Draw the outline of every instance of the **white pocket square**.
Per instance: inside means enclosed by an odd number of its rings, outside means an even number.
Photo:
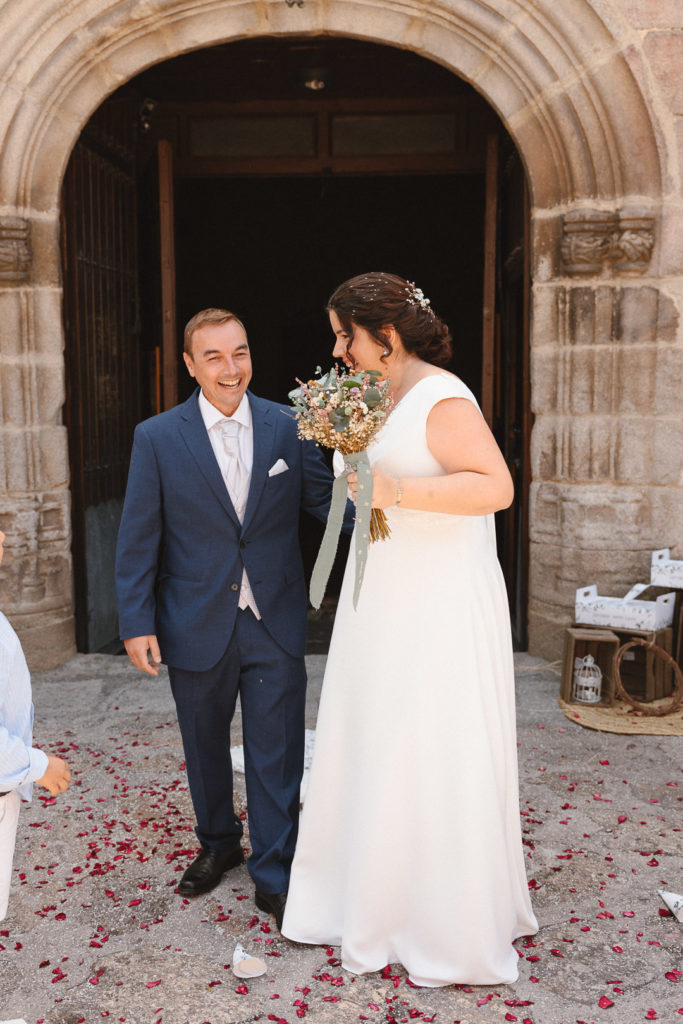
[[[284,472],[290,469],[284,459],[278,459],[268,472],[269,477],[275,476]]]

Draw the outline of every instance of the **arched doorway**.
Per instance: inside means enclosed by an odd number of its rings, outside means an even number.
[[[81,650],[111,649],[117,637],[112,571],[114,543],[133,426],[140,419],[185,398],[193,386],[181,363],[182,325],[200,308],[218,304],[236,310],[248,327],[255,363],[255,391],[283,402],[295,378],[329,362],[330,337],[323,306],[334,284],[365,269],[387,269],[419,282],[452,329],[455,342],[453,368],[475,391],[516,476],[517,503],[498,518],[499,548],[507,579],[517,644],[526,644],[528,454],[530,423],[528,403],[529,210],[522,164],[499,118],[472,88],[444,68],[408,52],[342,38],[281,40],[262,38],[200,50],[158,65],[132,80],[106,101],[87,124],[69,162],[64,185],[63,241],[68,417],[73,488],[74,555],[78,639]],[[302,524],[304,556],[310,568],[321,536],[318,524]]]
[[[680,156],[648,49],[625,11],[587,0],[561,6],[551,0],[510,0],[499,10],[484,0],[389,5],[377,0],[307,0],[303,6],[250,0],[168,0],[161,7],[146,0],[75,0],[69,5],[46,0],[39,5],[10,5],[4,13],[6,68],[0,159],[0,298],[3,320],[0,353],[3,369],[16,380],[3,421],[6,491],[3,524],[16,539],[12,555],[0,573],[0,585],[33,668],[61,664],[75,649],[70,513],[71,489],[66,427],[63,422],[64,372],[60,262],[60,198],[65,166],[84,126],[107,97],[142,71],[181,54],[232,41],[266,36],[349,37],[387,44],[428,58],[472,84],[497,112],[523,160],[529,185],[531,209],[531,401],[535,418],[531,440],[529,650],[556,658],[573,608],[575,588],[599,570],[605,593],[618,593],[647,569],[647,551],[681,543],[679,474],[655,455],[671,409],[678,409],[679,340],[680,206],[671,184],[680,172]]]

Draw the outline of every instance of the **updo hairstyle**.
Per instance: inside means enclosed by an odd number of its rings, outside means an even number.
[[[380,272],[371,272],[351,278],[336,288],[328,301],[327,312],[334,311],[348,336],[347,354],[353,340],[353,324],[358,325],[368,331],[375,341],[389,353],[393,350],[386,331],[382,329],[392,325],[399,335],[406,351],[425,361],[440,367],[448,366],[452,353],[452,340],[448,327],[432,310],[429,302],[415,285],[396,275]]]

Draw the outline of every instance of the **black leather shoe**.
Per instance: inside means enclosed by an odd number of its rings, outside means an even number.
[[[255,901],[257,908],[267,913],[274,915],[278,930],[281,931],[286,902],[287,896],[287,892],[275,894],[269,894],[256,890],[255,893]]]
[[[184,896],[196,896],[211,891],[219,884],[223,875],[226,871],[243,863],[244,855],[240,843],[225,850],[219,850],[202,845],[200,853],[184,872],[177,888],[179,893]]]

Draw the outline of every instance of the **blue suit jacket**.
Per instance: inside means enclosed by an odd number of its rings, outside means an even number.
[[[317,445],[299,440],[291,409],[248,394],[253,420],[253,469],[244,520],[241,525],[231,502],[201,415],[197,389],[187,402],[139,424],[136,428],[123,513],[118,537],[116,570],[121,638],[157,634],[164,663],[190,671],[206,671],[223,655],[235,623],[243,565],[265,626],[276,641],[291,655],[304,655],[307,599],[298,535],[300,506],[325,521],[330,503],[332,476]],[[267,473],[279,458],[285,461],[289,469],[270,478]]]

